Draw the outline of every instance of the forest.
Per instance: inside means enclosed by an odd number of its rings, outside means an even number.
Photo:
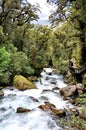
[[[85,115],[81,120],[78,116],[78,122],[76,118],[73,118],[72,122],[74,121],[77,123],[73,125],[82,125],[81,130],[85,130],[86,126],[86,121],[85,123],[86,115],[86,98],[86,63],[86,0],[59,0],[55,1],[55,3],[57,7],[55,11],[49,16],[49,19],[51,23],[51,26],[45,25],[34,24],[33,20],[34,21],[37,21],[39,19],[38,12],[40,12],[40,8],[38,4],[34,5],[32,5],[26,0],[0,0],[0,86],[3,86],[12,85],[13,79],[15,75],[22,75],[26,77],[33,76],[40,76],[40,72],[44,69],[42,68],[51,67],[52,67],[56,69],[58,73],[63,75],[64,77],[64,81],[69,84],[76,84],[79,82],[83,84],[85,88],[85,90],[84,94],[80,95],[79,96],[79,104],[83,106],[82,107]],[[75,69],[78,70],[79,74],[75,73],[74,69],[74,73],[70,73],[69,62],[72,59],[75,65]],[[84,69],[83,73],[79,73],[79,69],[80,71],[83,67],[83,65],[85,69]],[[83,79],[78,80],[79,78],[77,77],[81,77]],[[48,4],[51,1],[47,0]]]

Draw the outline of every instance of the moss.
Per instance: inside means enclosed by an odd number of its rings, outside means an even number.
[[[21,75],[16,75],[14,78],[13,83],[16,88],[20,90],[32,89],[36,89],[36,86],[31,82]]]

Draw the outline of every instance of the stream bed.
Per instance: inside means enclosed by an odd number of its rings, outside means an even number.
[[[60,96],[58,88],[65,87],[66,85],[63,81],[63,79],[61,75],[54,74],[54,73],[51,75],[48,74],[50,73],[45,73],[50,69],[46,68],[46,72],[44,71],[42,71],[41,76],[39,79],[39,81],[35,82],[35,86],[36,85],[38,89],[34,89],[22,91],[20,91],[16,89],[11,90],[7,88],[3,89],[4,93],[4,97],[1,99],[0,100],[0,130],[63,130],[63,128],[57,123],[56,122],[53,117],[49,112],[44,112],[43,110],[39,109],[39,106],[45,104],[43,103],[47,102],[51,103],[55,105],[57,109],[61,109],[65,108],[70,107],[70,105],[67,101],[63,101],[62,97]],[[26,108],[31,110],[30,112],[24,113],[17,113],[16,111],[18,107],[21,107]]]

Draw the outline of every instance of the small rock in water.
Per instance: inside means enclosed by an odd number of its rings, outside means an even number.
[[[44,93],[48,92],[52,92],[54,91],[47,89],[45,89],[41,92]]]
[[[50,112],[48,111],[52,112],[55,116],[65,116],[66,114],[65,110],[63,109],[57,109],[55,105],[51,103],[47,102],[45,102],[45,104],[39,106],[39,108],[43,110],[44,111]]]
[[[48,98],[46,96],[42,96],[38,98],[40,99],[38,100],[47,101],[48,101]]]
[[[0,90],[4,89],[2,88],[4,87],[0,86]]]
[[[26,108],[18,107],[16,113],[24,113],[32,111],[31,110]]]
[[[55,87],[51,90],[59,90],[61,88],[57,87]]]
[[[52,112],[53,112],[55,116],[65,116],[66,114],[65,110],[64,109],[60,109],[52,108]]]
[[[46,77],[45,80],[49,80],[49,77]]]
[[[14,90],[14,87],[12,86],[8,86],[7,89],[12,90]]]
[[[6,108],[2,107],[3,108],[0,108],[1,113],[2,112],[6,111]]]
[[[1,89],[0,93],[0,97],[1,99],[4,95],[4,93]]]
[[[57,83],[58,82],[54,80],[49,83],[56,85]]]
[[[31,96],[29,97],[32,101],[36,102],[39,102],[38,99],[35,98]]]
[[[39,106],[39,108],[40,108],[44,111],[49,111],[50,110],[51,112],[51,108],[54,107],[55,109],[55,105],[51,103],[47,102],[45,102],[45,104]]]

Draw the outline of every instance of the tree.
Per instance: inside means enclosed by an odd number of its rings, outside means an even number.
[[[10,58],[10,54],[6,51],[5,47],[1,47],[3,48],[0,48],[0,82],[1,84],[5,84],[9,83],[10,74],[11,74],[9,71],[9,64],[11,59]]]
[[[80,47],[81,48],[79,52],[78,52],[81,56],[79,57],[81,57],[80,61],[79,61],[81,65],[85,63],[86,63],[86,43],[85,45],[86,41],[86,12],[85,14],[86,10],[86,4],[85,0],[58,0],[57,3],[57,8],[55,12],[52,12],[54,13],[50,15],[50,19],[51,23],[52,23],[57,26],[60,22],[60,24],[62,23],[63,25],[63,22],[67,22],[69,23],[69,27],[72,26],[71,32],[72,30],[73,29],[75,33],[74,36],[72,34],[72,38],[75,37],[77,38],[75,39],[78,39],[77,43],[75,43],[79,45],[76,47]]]
[[[43,66],[44,68],[46,64],[47,65],[49,61],[51,53],[50,51],[51,49],[50,50],[51,46],[51,40],[49,39],[52,39],[52,33],[51,28],[50,30],[48,26],[36,25],[32,28],[29,28],[26,33],[25,38],[26,36],[26,44],[24,45],[24,49],[23,47],[25,53],[26,53],[30,60],[30,64],[35,70],[39,69],[39,70],[41,69],[42,70]]]
[[[30,2],[29,4],[27,0],[23,1],[25,0],[1,0],[0,3],[0,25],[2,25],[4,30],[4,33],[9,33],[9,35],[12,31],[13,30],[18,26],[21,26],[25,24],[30,24],[31,22],[31,21],[39,19],[38,18],[37,12],[39,11],[39,6],[37,5],[31,5]]]

